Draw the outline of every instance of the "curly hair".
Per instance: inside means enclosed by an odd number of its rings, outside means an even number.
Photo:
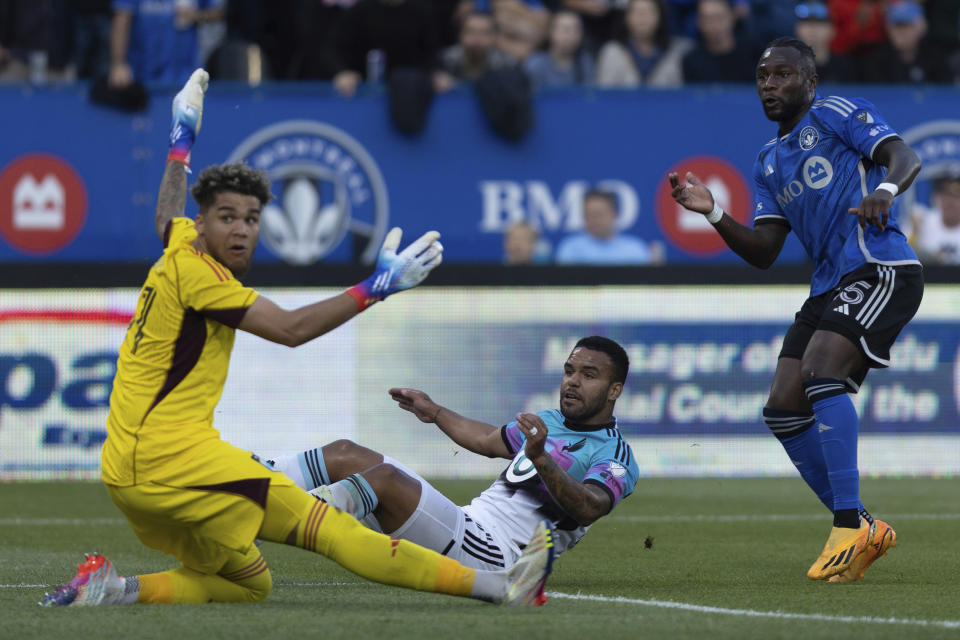
[[[216,199],[217,195],[222,192],[231,192],[257,197],[262,207],[273,199],[270,182],[266,172],[255,170],[242,163],[231,163],[210,166],[200,172],[197,182],[191,188],[191,193],[200,208],[201,212],[210,207]]]

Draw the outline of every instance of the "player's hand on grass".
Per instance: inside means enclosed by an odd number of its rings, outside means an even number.
[[[691,171],[686,173],[686,183],[682,184],[676,172],[670,172],[668,178],[672,189],[671,194],[675,201],[685,208],[705,215],[711,213],[714,207],[714,199],[711,193]]]
[[[516,417],[518,426],[524,434],[526,438],[525,449],[525,455],[529,460],[534,461],[538,458],[546,454],[545,445],[548,430],[545,424],[541,418],[535,414],[529,413],[519,413]]]
[[[441,407],[434,402],[428,395],[419,390],[407,388],[392,388],[388,391],[393,400],[397,402],[400,408],[412,413],[421,421],[427,423],[433,423]]]
[[[849,214],[858,216],[860,228],[864,229],[871,224],[875,225],[879,230],[884,231],[889,218],[889,212],[894,200],[894,196],[890,192],[883,189],[878,189],[863,198],[857,208],[852,208],[848,209]]]
[[[201,126],[204,96],[209,84],[209,75],[204,69],[197,69],[192,74],[181,90],[175,96],[172,105],[172,120],[170,132],[170,150],[167,160],[176,160],[189,168],[190,152]]]

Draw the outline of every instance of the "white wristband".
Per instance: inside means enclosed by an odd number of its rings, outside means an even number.
[[[899,188],[896,184],[888,182],[883,182],[877,186],[877,190],[881,189],[890,192],[894,197],[899,193]]]
[[[712,224],[716,224],[722,219],[724,212],[718,203],[714,199],[714,205],[713,209],[710,213],[705,215],[707,221]]]

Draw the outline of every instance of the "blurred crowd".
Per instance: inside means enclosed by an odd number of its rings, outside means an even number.
[[[414,135],[422,128],[432,96],[465,82],[474,87],[495,130],[506,138],[520,139],[533,122],[529,95],[542,87],[673,87],[698,83],[752,83],[758,54],[771,38],[792,34],[811,45],[816,54],[820,83],[960,84],[960,0],[618,0],[0,0],[0,82],[65,82],[89,78],[93,99],[132,110],[146,105],[146,86],[181,84],[196,66],[203,64],[215,78],[257,83],[267,80],[325,80],[345,97],[352,97],[362,83],[382,83],[389,88],[391,115],[400,130]],[[664,246],[619,233],[617,198],[602,191],[589,191],[583,202],[585,230],[551,247],[530,224],[518,223],[504,235],[505,263],[659,264],[664,262]],[[902,215],[916,249],[929,262],[960,264],[960,176],[946,175],[933,185],[932,203]]]
[[[193,67],[203,63],[216,77],[254,81],[269,79],[331,80],[342,95],[351,96],[361,82],[386,80],[400,67],[429,71],[433,92],[442,92],[459,82],[479,79],[488,69],[519,65],[536,87],[582,85],[605,87],[674,86],[691,83],[752,82],[755,59],[765,43],[775,37],[794,34],[815,48],[822,82],[918,83],[960,83],[960,0],[812,0],[798,3],[794,0],[0,0],[0,81],[43,81],[102,77],[112,86],[181,82]]]

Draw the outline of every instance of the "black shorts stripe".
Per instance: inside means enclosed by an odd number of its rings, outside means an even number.
[[[876,293],[877,297],[876,301],[872,303],[868,302],[864,309],[857,315],[856,319],[866,328],[870,328],[890,300],[894,290],[895,271],[890,267],[880,266],[878,270],[880,274],[880,286],[878,286]]]
[[[482,552],[486,552],[501,559],[503,558],[502,552],[498,546],[492,543],[491,539],[484,540],[476,536],[471,531],[464,531],[465,535],[463,541],[464,544],[468,544],[477,550]]]
[[[471,544],[465,539],[461,547],[462,549],[469,552],[476,557],[480,557],[490,562],[503,562],[504,559],[502,554],[491,553],[482,548],[479,548]]]
[[[469,555],[494,566],[501,567],[501,568],[505,566],[502,561],[491,560],[475,553],[465,546],[463,545],[462,550]]]

